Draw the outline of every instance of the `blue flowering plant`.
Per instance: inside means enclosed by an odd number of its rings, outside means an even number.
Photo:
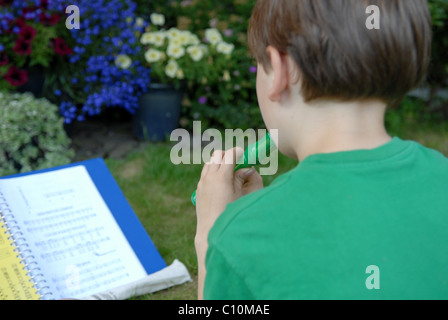
[[[221,78],[228,78],[229,74],[226,71],[226,66],[232,58],[235,46],[234,44],[227,41],[219,30],[215,28],[211,28],[195,33],[188,30],[182,30],[177,27],[165,28],[165,15],[157,13],[152,13],[148,25],[139,40],[141,47],[137,58],[142,64],[151,69],[151,78],[153,82],[169,84],[179,88],[181,84],[202,83],[217,81]]]
[[[80,28],[70,30],[74,43],[73,54],[70,55],[70,63],[59,70],[54,70],[51,86],[52,100],[59,104],[61,113],[67,124],[79,121],[83,121],[88,117],[99,115],[107,108],[121,107],[133,115],[138,107],[139,96],[147,90],[150,80],[149,69],[137,60],[132,60],[128,57],[136,56],[141,49],[138,40],[146,26],[145,22],[135,16],[136,4],[131,0],[98,0],[94,1],[72,0],[71,4],[79,7],[81,13]]]
[[[69,37],[68,31],[63,27],[65,10],[64,1],[58,0],[0,0],[0,89],[11,90],[26,84],[29,80],[28,73],[29,69],[36,66],[47,68],[52,64],[64,59],[68,55],[73,53],[67,41]]]

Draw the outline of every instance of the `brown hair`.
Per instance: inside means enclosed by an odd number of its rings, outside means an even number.
[[[278,49],[281,53],[290,55],[296,63],[300,71],[302,86],[302,93],[306,101],[324,97],[336,97],[345,100],[353,100],[363,98],[379,98],[392,105],[399,103],[404,97],[424,79],[430,59],[432,34],[430,16],[427,0],[257,0],[250,23],[248,34],[250,49],[257,61],[266,69],[270,67],[266,49],[270,45]],[[366,26],[366,20],[370,17],[365,11],[370,4],[380,7],[380,29],[369,30]]]

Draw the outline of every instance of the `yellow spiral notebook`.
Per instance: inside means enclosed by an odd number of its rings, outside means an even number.
[[[32,266],[25,263],[27,257],[25,252],[19,253],[16,248],[15,242],[11,237],[11,230],[8,229],[0,219],[0,300],[35,300],[40,298],[39,293],[40,289],[33,283],[31,278],[29,275]]]
[[[96,159],[74,164],[10,177],[0,177],[0,300],[53,300],[69,298],[84,299],[112,292],[107,297],[126,299],[135,295],[153,292],[156,288],[148,285],[155,275],[162,273],[166,276],[163,285],[158,285],[157,290],[177,284],[177,275],[165,273],[170,270],[124,196],[102,159]],[[123,288],[130,288],[123,294]],[[179,281],[184,281],[184,276]]]

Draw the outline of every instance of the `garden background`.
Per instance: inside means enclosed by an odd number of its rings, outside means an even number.
[[[197,165],[174,166],[169,159],[173,143],[166,139],[139,139],[135,136],[134,119],[143,97],[154,83],[172,84],[183,92],[176,127],[192,130],[193,121],[202,121],[202,128],[233,129],[264,128],[257,104],[255,89],[256,63],[248,53],[246,38],[247,25],[255,0],[134,0],[101,0],[89,1],[71,0],[0,0],[0,176],[44,168],[99,156],[104,157],[118,183],[167,263],[177,259],[183,262],[196,281],[197,266],[194,249],[195,211],[190,201],[191,192],[195,189],[202,167]],[[448,0],[429,0],[434,28],[433,58],[426,82],[407,97],[399,107],[388,112],[386,123],[390,134],[417,141],[448,155]],[[193,282],[138,299],[196,299],[196,282]],[[80,10],[80,29],[66,27],[68,5],[77,5]],[[297,165],[294,161],[280,157],[278,176]],[[275,177],[265,177],[265,183],[269,184]],[[71,20],[73,27],[77,20]]]

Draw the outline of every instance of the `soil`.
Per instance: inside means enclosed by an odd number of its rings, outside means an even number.
[[[98,119],[91,119],[81,123],[77,123],[69,131],[69,135],[72,140],[72,144],[76,154],[75,161],[81,161],[96,158],[109,158],[120,159],[125,157],[131,152],[143,146],[146,142],[138,140],[133,133],[132,122],[128,119],[123,119],[122,121]]]

